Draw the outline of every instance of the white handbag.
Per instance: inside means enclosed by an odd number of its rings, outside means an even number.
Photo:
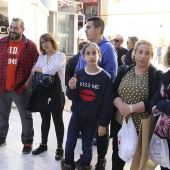
[[[167,139],[162,139],[155,134],[153,133],[150,144],[149,149],[149,158],[154,162],[157,164],[158,164],[163,167],[168,168],[170,169],[170,164],[169,153],[169,149]],[[157,124],[158,124],[160,119],[159,117]]]
[[[118,133],[118,154],[121,159],[128,163],[131,163],[136,147],[137,141],[137,134],[136,129],[133,122],[132,118],[130,117],[128,120],[127,124],[125,119],[123,119],[123,123],[121,128],[119,132]]]

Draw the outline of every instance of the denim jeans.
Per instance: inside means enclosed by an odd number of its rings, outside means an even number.
[[[74,160],[74,150],[76,146],[78,135],[80,130],[82,133],[82,149],[83,153],[82,160],[83,165],[88,166],[90,165],[92,158],[92,144],[98,124],[98,121],[82,120],[82,118],[77,115],[73,113],[70,120],[68,128],[67,138],[65,150],[65,160],[67,164],[72,164]]]
[[[19,95],[14,91],[6,91],[2,94],[0,94],[0,138],[2,138],[6,139],[8,133],[9,125],[9,118],[11,110],[12,100],[15,103],[18,109],[18,111],[20,115],[22,126],[22,130],[21,139],[23,144],[25,144],[32,143],[33,141],[34,132],[33,127],[33,122],[32,115],[27,113],[27,105],[29,97],[29,93],[28,89],[24,89],[22,93]]]

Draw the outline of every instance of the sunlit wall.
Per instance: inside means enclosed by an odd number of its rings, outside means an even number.
[[[137,36],[141,39],[142,38],[150,40],[154,45],[155,47],[158,46],[167,46],[170,42],[170,22],[169,24],[170,16],[170,1],[168,0],[160,1],[162,0],[116,0],[102,0],[103,3],[101,17],[105,19],[106,23],[106,27],[105,34],[107,36],[113,36],[116,34],[121,34],[123,35],[125,39],[129,36]]]
[[[43,33],[47,32],[47,18],[49,14],[49,13],[45,6],[38,0],[8,0],[8,10],[9,24],[13,17],[19,17],[23,19],[25,24],[25,29],[24,33],[28,38],[32,40],[38,45],[39,45],[39,38]]]

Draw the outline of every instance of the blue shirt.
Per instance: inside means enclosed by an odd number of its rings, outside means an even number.
[[[101,61],[99,61],[98,65],[102,68],[109,73],[112,79],[113,82],[115,78],[116,78],[118,65],[117,62],[117,52],[116,50],[110,42],[109,40],[103,37],[103,38],[98,44],[98,45],[100,48],[101,54],[102,56]],[[82,53],[79,58],[78,63],[76,67],[76,71],[85,67],[86,63],[82,56]]]

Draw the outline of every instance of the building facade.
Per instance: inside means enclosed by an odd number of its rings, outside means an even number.
[[[137,36],[141,39],[142,38],[150,40],[154,45],[156,47],[169,45],[170,41],[170,23],[168,22],[170,18],[170,1],[168,0],[160,1],[162,0],[106,0],[101,0],[101,11],[100,15],[104,20],[106,24],[106,30],[107,34],[106,35],[110,37],[114,36],[116,34],[121,34],[126,38],[129,36]]]

